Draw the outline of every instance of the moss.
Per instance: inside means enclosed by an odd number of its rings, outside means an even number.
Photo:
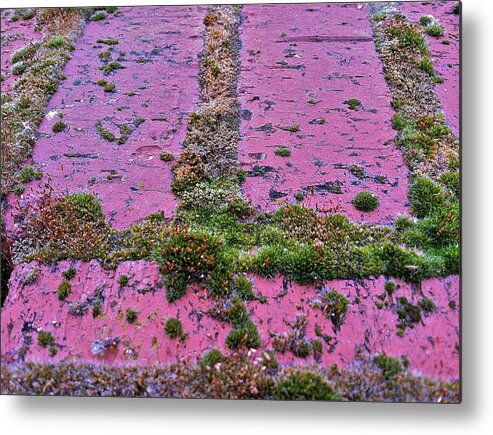
[[[325,379],[322,378],[319,374],[312,372],[293,371],[287,377],[283,379],[276,385],[273,398],[277,400],[317,400],[330,401],[339,400],[339,396]]]
[[[239,349],[243,347],[252,348],[258,348],[260,345],[260,337],[256,325],[250,320],[249,320],[238,329],[233,329],[228,335],[226,341],[226,345],[231,349]]]
[[[424,26],[426,26],[431,24],[435,21],[434,20],[433,16],[429,15],[425,15],[420,17],[420,23]]]
[[[444,29],[438,24],[434,24],[427,26],[425,29],[426,33],[434,37],[440,37],[444,35]]]
[[[255,300],[256,298],[252,290],[253,284],[247,277],[243,275],[239,275],[234,281],[234,287],[237,294],[242,300],[246,301]]]
[[[25,191],[25,186],[21,184],[20,184],[13,186],[12,192],[17,196],[18,196],[22,195]]]
[[[378,197],[374,194],[370,192],[360,192],[355,197],[352,202],[356,209],[361,210],[359,211],[369,212],[374,210],[378,207],[379,203]]]
[[[61,132],[66,130],[68,126],[63,122],[62,121],[58,121],[54,123],[52,127],[52,131],[56,133]]]
[[[455,14],[460,14],[461,6],[460,2],[458,2],[453,6],[452,11],[452,13]]]
[[[309,99],[307,102],[308,104],[315,105],[319,103],[320,102],[319,100]]]
[[[183,327],[181,321],[175,318],[168,318],[165,324],[165,332],[168,337],[172,339],[177,339],[182,337],[183,335]]]
[[[206,366],[213,367],[217,364],[225,360],[225,357],[221,351],[217,349],[213,348],[205,353],[202,357],[202,363],[206,365]]]
[[[123,69],[124,67],[121,63],[114,61],[113,61],[99,68],[103,73],[106,76],[110,75],[113,72],[119,69]]]
[[[362,179],[366,176],[364,168],[358,165],[352,165],[348,168],[352,175],[353,175],[357,178]]]
[[[98,123],[97,125],[97,129],[99,133],[102,138],[109,142],[113,142],[116,141],[116,136],[110,131],[103,127],[101,123]]]
[[[297,124],[293,124],[293,125],[285,127],[281,127],[282,130],[285,130],[291,132],[296,132],[300,131],[300,126]]]
[[[392,296],[395,291],[396,287],[395,283],[392,281],[387,281],[384,286],[386,294],[387,294],[390,296]]]
[[[406,297],[400,297],[398,301],[397,313],[399,322],[397,327],[404,330],[406,327],[413,328],[415,324],[419,323],[422,320],[420,307],[414,305],[408,301]]]
[[[312,343],[312,347],[314,355],[317,356],[321,355],[323,352],[323,345],[322,341],[318,339],[313,339],[311,345]]]
[[[300,202],[304,200],[305,198],[304,194],[301,192],[297,192],[294,196],[296,200]]]
[[[174,155],[168,152],[161,152],[159,155],[160,160],[167,162],[170,162],[174,160]]]
[[[341,325],[343,323],[349,307],[349,300],[342,294],[334,290],[331,290],[325,294],[322,303],[322,310],[326,315],[332,322],[336,330],[339,330]]]
[[[446,186],[449,191],[458,199],[460,195],[460,175],[458,172],[446,171],[440,175],[439,181]]]
[[[119,41],[115,39],[111,38],[107,38],[109,39],[98,39],[97,42],[98,43],[109,45],[111,46],[119,44]]]
[[[423,297],[418,303],[419,308],[420,307],[422,311],[426,313],[430,313],[436,310],[436,308],[435,304],[433,300],[427,297]]]
[[[40,48],[41,44],[38,42],[33,42],[35,43],[30,43],[15,52],[12,56],[11,60],[12,64],[13,64],[30,59],[32,59],[39,48]]]
[[[71,45],[68,41],[67,38],[61,35],[56,35],[58,36],[54,36],[46,42],[46,46],[52,48],[59,49],[63,47],[68,44]],[[70,47],[71,49],[74,47]]]
[[[428,216],[444,205],[446,200],[442,190],[438,184],[429,178],[425,177],[417,177],[410,187],[408,195],[413,213],[417,218],[423,218]]]
[[[102,309],[101,302],[99,301],[95,301],[92,308],[92,316],[94,319],[98,317],[103,315],[103,311]]]
[[[430,76],[434,78],[436,75],[433,62],[432,61],[429,57],[424,57],[420,62],[419,66],[423,71],[427,72]]]
[[[62,301],[66,299],[70,294],[72,290],[72,286],[71,285],[68,281],[61,281],[63,282],[59,284],[57,291],[57,295],[59,300]]]
[[[107,62],[111,60],[111,52],[109,51],[106,51],[99,53],[98,57],[102,60],[100,61]]]
[[[31,8],[25,8],[27,9],[22,9],[18,10],[19,15],[21,16],[23,20],[27,20],[31,19],[35,17],[36,13],[35,9]]]
[[[48,350],[50,357],[54,357],[58,352],[58,349],[56,347],[52,346],[48,349]]]
[[[388,356],[384,353],[382,354],[376,355],[373,359],[374,364],[381,370],[383,375],[385,379],[390,379],[394,378],[398,375],[403,372],[403,367],[400,361],[393,357]]]
[[[134,324],[137,320],[138,316],[138,312],[135,310],[129,308],[126,310],[125,317],[126,319],[129,324]]]
[[[104,92],[109,93],[115,93],[116,91],[116,85],[113,83],[108,83],[104,85]]]
[[[102,79],[101,79],[97,81],[97,85],[100,86],[105,86],[109,83],[106,80]]]
[[[120,275],[119,279],[119,283],[120,287],[124,287],[128,284],[129,280],[129,279],[127,275]]]
[[[107,15],[107,13],[103,11],[99,11],[95,13],[90,17],[91,22],[92,21],[100,21],[106,19]]]
[[[24,183],[28,183],[34,180],[40,180],[43,176],[42,172],[38,171],[37,171],[31,166],[26,166],[19,172],[18,177],[19,182]]]
[[[39,331],[38,336],[38,345],[45,348],[49,346],[51,346],[55,344],[55,340],[53,336],[50,332],[43,331]]]
[[[344,100],[344,104],[348,105],[348,106],[351,110],[355,110],[361,105],[361,101],[357,99],[353,98],[350,99],[345,101]]]
[[[61,274],[64,280],[68,281],[72,280],[75,276],[77,272],[76,268],[74,266],[70,266],[68,269]]]
[[[277,150],[275,151],[275,155],[285,157],[287,157],[291,156],[291,150],[288,148],[284,146],[279,146]]]

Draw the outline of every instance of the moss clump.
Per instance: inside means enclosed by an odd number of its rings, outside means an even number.
[[[108,83],[104,85],[104,92],[109,93],[115,93],[116,91],[116,85],[113,83]]]
[[[294,371],[276,385],[273,398],[277,400],[317,400],[332,401],[341,399],[334,389],[321,375],[313,372]]]
[[[397,359],[393,357],[387,356],[384,352],[384,354],[376,355],[373,359],[374,364],[381,370],[383,375],[385,379],[390,379],[395,378],[399,374],[403,372],[403,367],[401,362]]]
[[[35,43],[30,43],[15,52],[12,56],[11,60],[12,64],[13,64],[33,58],[34,55],[41,45],[41,44],[37,42]]]
[[[361,105],[361,101],[357,99],[353,98],[350,99],[345,101],[344,100],[344,104],[348,105],[348,106],[351,110],[355,110],[357,108]]]
[[[418,303],[419,308],[420,307],[423,312],[428,313],[435,311],[436,307],[436,306],[433,300],[427,297],[423,297]]]
[[[217,364],[225,360],[225,357],[222,352],[217,349],[214,348],[209,351],[203,354],[202,361],[206,366],[213,367]]]
[[[102,66],[99,68],[103,73],[106,76],[110,75],[113,72],[119,69],[123,69],[125,67],[120,63],[115,61],[111,61],[113,62],[110,62],[106,65]]]
[[[444,35],[444,29],[438,24],[431,24],[425,28],[426,33],[434,37],[440,37]]]
[[[105,86],[109,83],[106,80],[102,79],[101,79],[97,81],[97,85],[100,86]]]
[[[257,327],[251,320],[249,320],[240,326],[240,327],[232,330],[228,335],[226,341],[226,345],[231,349],[238,349],[243,347],[252,348],[258,348],[260,345],[260,339]]]
[[[343,323],[349,307],[349,300],[342,294],[334,290],[331,290],[325,294],[322,304],[322,309],[326,316],[330,318],[336,330],[339,330],[342,324]]]
[[[400,330],[402,334],[407,327],[412,328],[414,327],[414,325],[422,321],[420,306],[416,306],[409,302],[406,297],[400,297],[398,301],[397,313],[399,322],[397,326],[399,331]]]
[[[74,266],[70,266],[68,269],[61,274],[64,279],[64,280],[68,281],[72,280],[75,276],[77,272],[76,268]]]
[[[98,39],[97,42],[98,43],[109,45],[111,45],[110,46],[119,44],[119,41],[115,39],[109,38],[107,39]]]
[[[102,315],[103,313],[102,307],[100,301],[95,301],[92,308],[92,317],[95,318],[96,318]]]
[[[25,186],[21,184],[17,185],[12,188],[12,192],[17,196],[18,196],[22,195],[25,191]]]
[[[37,171],[31,166],[26,166],[19,172],[18,177],[19,182],[24,183],[28,183],[34,180],[40,180],[43,176],[42,172],[38,171]]]
[[[355,197],[352,202],[356,209],[366,212],[370,212],[374,210],[378,207],[379,203],[378,197],[374,194],[370,192],[360,192]]]
[[[57,296],[60,301],[64,300],[70,295],[72,288],[71,284],[67,281],[63,281],[63,282],[59,284],[57,291]]]
[[[41,330],[38,334],[38,345],[45,348],[49,346],[51,346],[55,344],[55,340],[53,336],[50,332],[42,331]]]
[[[239,275],[234,281],[234,287],[237,294],[243,301],[255,300],[256,298],[252,290],[253,284],[247,277],[243,275]]]
[[[106,19],[107,15],[107,13],[103,11],[98,11],[94,13],[90,18],[91,21],[100,21]]]
[[[172,339],[177,339],[183,337],[183,326],[181,321],[175,318],[168,318],[165,324],[165,332],[168,337]]]
[[[126,275],[121,275],[119,278],[119,283],[120,287],[124,287],[128,284],[129,280],[128,276]]]
[[[159,156],[160,160],[164,161],[165,162],[170,162],[174,160],[174,155],[168,152],[161,152]]]
[[[109,51],[106,51],[99,53],[98,57],[102,60],[100,61],[107,62],[111,60],[111,52]]]
[[[294,125],[284,127],[280,127],[282,131],[283,130],[288,131],[294,133],[300,131],[300,126],[297,124],[292,124]]]
[[[135,310],[128,308],[126,311],[125,317],[128,323],[131,324],[135,323],[137,320],[138,316],[138,312]]]
[[[294,196],[296,200],[300,202],[304,200],[305,198],[304,194],[301,192],[297,192]]]
[[[284,146],[279,146],[277,150],[276,148],[275,155],[285,157],[287,157],[291,156],[291,150],[288,148]]]
[[[64,131],[67,129],[67,125],[63,122],[62,121],[58,121],[54,123],[52,127],[52,131],[56,133]]]
[[[425,177],[417,177],[410,187],[408,194],[412,211],[413,211],[414,216],[421,219],[426,217],[444,206],[446,199],[440,186],[435,182],[429,178]]]
[[[48,349],[48,350],[50,357],[54,357],[58,352],[58,349],[56,347],[52,346]]]
[[[420,69],[426,72],[432,77],[436,77],[436,75],[433,62],[432,61],[429,57],[426,57],[421,60],[419,65]]]
[[[103,127],[101,123],[98,123],[97,125],[97,129],[99,133],[102,138],[109,142],[113,142],[116,141],[116,136],[110,131]]]
[[[424,26],[426,26],[431,24],[435,21],[434,20],[433,16],[429,15],[425,15],[420,17],[420,23]]]
[[[395,283],[392,281],[387,281],[385,284],[384,289],[385,287],[385,292],[390,296],[392,296],[395,291],[396,287]]]

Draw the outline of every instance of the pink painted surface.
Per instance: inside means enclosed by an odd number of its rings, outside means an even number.
[[[248,5],[243,8],[241,67],[238,92],[244,119],[241,125],[242,140],[239,145],[239,154],[243,167],[251,173],[244,185],[245,195],[264,210],[273,210],[282,201],[294,202],[294,194],[301,191],[305,194],[307,206],[322,208],[336,207],[355,221],[389,223],[399,214],[406,214],[408,171],[401,154],[394,144],[395,133],[390,124],[394,112],[390,106],[391,94],[385,82],[382,64],[375,50],[369,16],[365,4],[348,4],[316,4]],[[378,209],[370,213],[359,213],[351,203],[356,194],[366,189],[378,195],[380,202]],[[359,165],[365,170],[366,178],[360,180],[349,172],[350,165]],[[275,151],[279,145],[288,146],[292,153],[290,157],[276,156]],[[344,102],[352,98],[360,100],[362,105],[356,110],[350,110]],[[299,124],[299,132],[286,131],[281,128]],[[377,176],[386,177],[382,185],[377,182]],[[330,193],[338,185],[343,193]],[[316,123],[325,118],[325,124]]]
[[[172,214],[177,201],[170,190],[172,164],[159,160],[159,154],[164,151],[177,155],[181,152],[181,143],[185,137],[187,114],[197,108],[199,97],[198,68],[198,55],[203,46],[202,31],[206,8],[170,7],[121,8],[122,14],[116,18],[110,15],[106,20],[89,23],[65,69],[66,80],[61,83],[58,91],[50,101],[47,111],[60,111],[63,115],[63,121],[68,127],[66,132],[52,133],[52,125],[61,118],[56,114],[52,119],[45,118],[39,130],[40,137],[35,145],[33,159],[45,175],[43,182],[49,176],[56,190],[76,191],[83,190],[96,194],[101,200],[106,217],[115,228],[124,228],[154,212],[164,210],[168,217]],[[102,139],[97,130],[97,123],[103,120],[103,126],[119,137],[118,126],[132,123],[140,117],[146,121],[133,130],[127,142],[121,145]],[[108,45],[98,44],[97,39],[116,38],[119,42],[112,52],[112,60],[118,60],[124,67],[105,77],[99,68],[104,64],[98,55],[108,49]],[[96,83],[100,78],[116,84],[117,93],[106,93]],[[135,92],[136,96],[127,96],[128,92]]]
[[[23,264],[16,268],[11,278],[10,292],[2,312],[2,355],[6,361],[15,360],[20,349],[26,349],[26,359],[40,361],[55,361],[67,358],[114,364],[135,364],[171,363],[182,357],[197,358],[213,346],[226,351],[225,340],[232,325],[213,319],[208,313],[213,303],[204,289],[190,289],[184,297],[171,304],[166,301],[157,266],[143,261],[122,263],[116,271],[104,271],[96,260],[89,263],[76,262],[77,275],[72,281],[72,293],[63,303],[58,300],[56,290],[62,279],[61,272],[69,268],[69,262],[61,262],[56,266],[40,266],[39,277],[35,283],[22,285],[26,272],[36,264]],[[335,281],[327,283],[326,289],[334,288],[350,300],[349,311],[339,332],[335,331],[332,323],[319,308],[312,307],[313,302],[320,300],[320,292],[313,287],[283,283],[282,277],[271,280],[251,276],[254,283],[254,292],[264,295],[267,303],[249,302],[248,309],[261,334],[262,345],[258,352],[272,348],[271,334],[283,335],[292,329],[286,322],[292,322],[301,314],[308,316],[306,339],[315,339],[314,325],[318,324],[324,333],[333,336],[333,350],[325,344],[320,364],[327,367],[335,363],[344,368],[353,360],[358,345],[372,354],[382,352],[397,356],[406,355],[410,360],[410,368],[418,373],[445,379],[458,378],[459,358],[456,348],[459,338],[457,309],[451,309],[448,302],[453,301],[458,305],[459,280],[457,276],[423,281],[420,291],[400,282],[402,288],[397,290],[389,307],[378,310],[375,304],[381,301],[376,297],[384,293],[384,277],[359,281]],[[435,302],[437,311],[423,318],[423,322],[406,331],[403,337],[396,336],[397,315],[395,302],[399,296],[405,296],[415,304],[423,296],[431,297]],[[164,323],[168,317],[178,317],[189,337],[182,342],[168,338],[164,332]],[[50,357],[47,349],[37,345],[38,328],[52,333],[56,340],[58,352],[55,357]],[[97,287],[102,288],[104,317],[93,319],[90,301]],[[119,344],[100,355],[92,355],[91,344],[105,339],[119,339]],[[318,362],[311,357],[301,359],[289,352],[276,354],[281,363],[313,364]],[[76,302],[86,303],[88,307],[84,315],[78,316],[69,313],[70,305]],[[129,324],[125,318],[127,307],[138,311],[137,323]],[[123,273],[130,278],[127,286],[120,288],[119,278]]]
[[[36,19],[34,18],[27,20],[20,18],[18,21],[10,22],[13,11],[5,9],[1,11],[1,30],[2,40],[0,61],[1,65],[1,74],[4,78],[1,84],[1,92],[4,93],[10,92],[13,88],[14,83],[18,76],[14,76],[11,71],[12,64],[11,60],[14,53],[29,43],[35,41],[42,40],[41,32],[34,30]]]
[[[444,29],[444,36],[440,37],[426,36],[431,53],[431,57],[438,75],[444,77],[445,81],[436,85],[439,99],[442,104],[442,109],[449,125],[456,136],[459,137],[460,119],[460,28],[460,15],[451,13],[455,2],[405,2],[400,5],[399,8],[403,14],[407,16],[410,21],[414,22],[418,22],[423,15],[433,15]],[[444,40],[450,41],[449,45],[442,44]]]

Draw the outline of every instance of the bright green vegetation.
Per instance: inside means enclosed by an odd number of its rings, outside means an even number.
[[[285,146],[280,146],[276,149],[275,154],[275,155],[284,157],[288,157],[291,156],[291,150]]]
[[[107,64],[102,66],[99,68],[103,73],[103,75],[107,76],[111,74],[113,72],[119,69],[123,69],[124,67],[121,63],[114,61],[112,61]]]
[[[391,357],[367,358],[346,369],[339,369],[336,365],[324,371],[302,366],[287,368],[280,367],[268,352],[264,352],[261,363],[255,363],[244,354],[223,355],[218,351],[213,350],[208,352],[198,364],[192,364],[188,361],[181,361],[171,366],[118,366],[64,362],[53,364],[44,364],[32,362],[3,367],[1,373],[2,388],[5,394],[54,395],[94,396],[101,392],[101,382],[105,383],[107,396],[121,396],[123,390],[130,397],[183,397],[183,392],[187,391],[187,397],[197,398],[320,400],[410,402],[456,403],[460,401],[459,382],[442,382],[413,375],[407,371],[404,358],[393,363]],[[136,386],[135,378],[142,379],[143,387]],[[152,393],[145,386],[151,383],[153,387]],[[220,362],[215,369],[210,369]]]
[[[30,166],[25,166],[18,174],[18,181],[21,183],[28,183],[34,180],[40,180],[43,176],[42,172],[38,171],[35,170],[34,167]]]
[[[252,290],[253,284],[247,277],[243,275],[239,275],[234,281],[233,285],[236,293],[242,300],[246,301],[255,300],[256,298]]]
[[[214,348],[209,351],[203,354],[202,361],[206,366],[213,367],[217,364],[225,360],[225,357],[221,351],[217,349]]]
[[[278,383],[275,388],[273,398],[277,400],[323,400],[327,401],[340,400],[341,398],[334,390],[332,386],[318,374],[312,372],[298,371],[293,371]]]
[[[183,327],[181,321],[175,318],[168,318],[165,324],[165,332],[168,337],[172,339],[176,339],[180,338],[181,339],[184,335]]]
[[[71,265],[68,269],[61,274],[64,280],[68,281],[72,280],[75,276],[77,272],[76,268],[72,266]]]
[[[374,210],[378,207],[379,203],[378,197],[374,194],[370,192],[360,192],[355,197],[352,202],[355,207],[360,211],[369,212]]]
[[[390,379],[395,378],[398,374],[402,373],[404,369],[402,363],[397,359],[393,357],[387,356],[385,353],[377,355],[373,358],[373,361],[377,367],[381,370],[383,375],[385,379]]]
[[[97,42],[98,43],[109,45],[111,45],[110,46],[119,44],[119,41],[115,39],[109,38],[107,39],[98,39]]]
[[[427,26],[425,29],[426,33],[434,37],[439,37],[444,35],[444,29],[438,24],[434,24]]]
[[[305,198],[304,194],[301,192],[297,192],[294,196],[296,200],[300,202],[304,200]]]
[[[129,280],[129,279],[127,275],[120,275],[119,279],[119,283],[120,287],[124,287],[128,284]]]
[[[50,332],[42,331],[41,330],[38,334],[38,345],[45,348],[49,346],[51,346],[55,344],[55,340],[53,336]]]
[[[70,294],[72,290],[72,288],[71,284],[67,281],[62,281],[59,285],[57,291],[57,296],[60,301],[62,301],[66,299]]]
[[[361,101],[357,99],[353,98],[350,99],[345,101],[344,100],[344,104],[348,105],[348,106],[351,110],[355,110],[361,105]]]
[[[129,324],[134,324],[137,320],[138,316],[138,312],[137,311],[130,308],[129,307],[126,311],[125,316],[126,319]]]
[[[106,19],[107,15],[108,14],[103,11],[98,11],[91,16],[90,20],[93,21],[100,21]]]
[[[59,121],[55,122],[52,127],[52,131],[56,133],[61,132],[66,130],[68,126],[62,121],[60,119]]]
[[[105,93],[115,93],[116,91],[116,85],[113,83],[106,83],[103,88]]]

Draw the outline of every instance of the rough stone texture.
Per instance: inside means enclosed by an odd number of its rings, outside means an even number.
[[[294,193],[302,191],[306,196],[305,204],[322,209],[335,208],[357,221],[389,223],[398,215],[407,212],[408,169],[393,141],[395,135],[390,122],[393,112],[390,106],[391,95],[384,78],[382,64],[375,50],[366,4],[346,4],[248,5],[243,8],[241,67],[238,92],[244,118],[241,128],[242,140],[239,145],[240,160],[250,175],[244,185],[244,193],[264,210],[273,210],[283,201],[294,202]],[[358,212],[351,203],[357,192],[367,190],[379,195],[380,207],[371,213]],[[360,165],[367,176],[360,180],[348,170],[351,165]],[[275,151],[280,144],[289,147],[292,153],[291,157],[276,156]],[[360,100],[362,105],[356,110],[350,110],[344,101],[352,98]],[[298,123],[300,131],[295,133],[281,129]],[[378,183],[377,176],[386,177],[382,184]],[[325,124],[316,124],[320,118],[325,118]],[[339,187],[342,193],[330,193]]]
[[[62,279],[61,272],[68,269],[70,263],[66,261],[54,266],[24,264],[16,268],[11,278],[10,292],[2,312],[2,354],[6,361],[15,361],[25,348],[25,358],[37,361],[53,361],[70,358],[115,364],[135,364],[171,363],[182,357],[194,359],[213,347],[225,350],[225,338],[231,329],[231,324],[214,320],[208,313],[214,302],[203,289],[191,288],[184,297],[171,304],[166,301],[157,266],[143,261],[122,263],[115,271],[104,271],[96,260],[89,263],[74,262],[77,273],[72,282],[72,292],[65,301],[58,301],[56,290]],[[388,308],[378,309],[375,304],[382,301],[376,297],[384,293],[384,277],[359,282],[342,280],[327,283],[326,289],[335,289],[346,296],[350,302],[349,311],[339,332],[334,329],[332,322],[319,308],[313,308],[312,303],[320,299],[320,292],[313,287],[287,283],[280,277],[270,280],[252,276],[254,292],[262,294],[266,299],[265,304],[257,301],[248,303],[248,309],[261,334],[262,345],[259,351],[272,348],[272,334],[283,335],[292,330],[288,322],[295,322],[297,315],[307,315],[306,339],[317,339],[314,328],[317,323],[324,333],[332,336],[333,347],[325,345],[321,359],[295,357],[291,352],[276,355],[281,363],[313,364],[319,362],[327,367],[335,363],[345,368],[353,359],[358,345],[372,354],[382,352],[397,356],[406,355],[411,360],[410,368],[425,375],[447,379],[457,379],[459,371],[459,358],[456,347],[459,340],[458,323],[458,308],[449,308],[450,300],[459,303],[458,276],[424,281],[419,290],[400,282],[401,287],[393,294],[393,302]],[[397,315],[395,302],[399,296],[405,296],[415,304],[425,295],[435,300],[436,310],[413,328],[407,329],[403,337],[396,336]],[[183,341],[168,338],[164,332],[165,320],[170,317],[180,318],[188,338]],[[57,344],[58,353],[51,358],[48,349],[37,345],[38,330],[52,332]],[[98,288],[101,289],[103,316],[93,319],[91,301]],[[118,340],[118,344],[99,355],[94,355],[90,346],[107,339]],[[137,323],[129,324],[124,316],[128,308],[138,311]],[[30,284],[23,284],[33,267],[39,269],[38,279]],[[78,302],[87,307],[85,314],[78,316],[69,313]],[[127,275],[129,279],[127,286],[120,287],[119,280],[120,275]]]
[[[121,8],[122,14],[116,17],[109,15],[105,21],[89,22],[65,69],[66,80],[61,83],[58,91],[50,101],[46,116],[39,129],[40,137],[35,145],[33,158],[45,175],[43,181],[49,179],[57,191],[70,191],[85,190],[96,194],[101,199],[104,213],[115,228],[124,228],[154,212],[164,210],[168,217],[172,214],[177,201],[170,189],[172,163],[161,161],[158,155],[164,151],[179,155],[185,134],[188,113],[196,109],[199,100],[198,55],[203,45],[203,18],[207,8],[169,7]],[[105,76],[99,68],[104,64],[97,55],[110,47],[95,41],[109,38],[117,39],[120,43],[113,46],[112,59],[117,60],[121,51],[126,53],[119,62],[125,67]],[[119,137],[118,125],[131,124],[140,117],[146,121],[133,130],[126,143],[109,142],[100,137],[96,124],[103,120],[103,126]],[[53,133],[52,126],[59,118],[56,112],[61,112],[68,128],[65,132]],[[106,93],[96,83],[100,78],[116,84],[117,93]],[[127,92],[135,92],[136,96],[127,96]],[[36,182],[30,188],[36,190]]]
[[[1,90],[2,94],[12,91],[16,77],[11,73],[12,61],[12,56],[15,52],[31,42],[37,41],[42,39],[41,32],[34,30],[36,22],[35,18],[24,20],[20,17],[18,21],[10,22],[13,10],[2,10],[0,15],[2,43],[1,44],[1,75],[5,78],[1,83]]]
[[[414,22],[418,22],[422,16],[430,14],[435,17],[444,29],[444,36],[440,37],[433,37],[428,35],[427,39],[431,53],[431,57],[438,75],[444,77],[445,81],[436,85],[438,95],[445,117],[456,137],[459,137],[460,109],[459,105],[460,85],[460,16],[451,12],[455,2],[405,2],[400,5],[399,8],[403,14],[407,16],[410,21]],[[451,43],[447,46],[441,42],[447,39]]]

